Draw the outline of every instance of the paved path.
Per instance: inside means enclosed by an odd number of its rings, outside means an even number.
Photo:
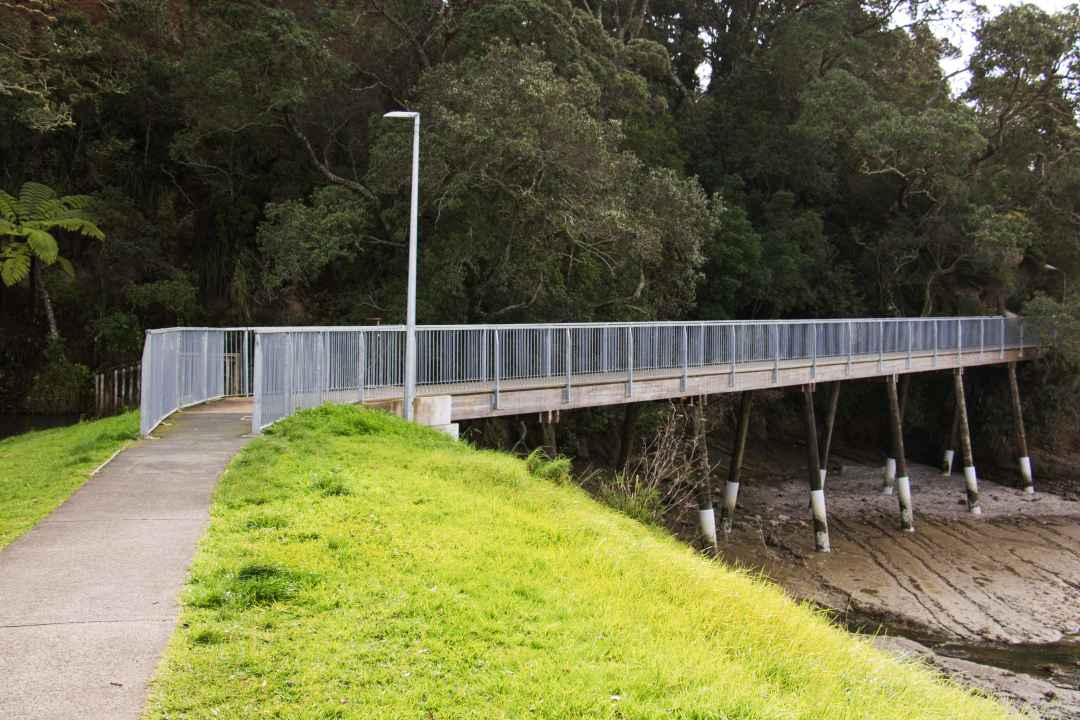
[[[228,460],[245,444],[251,421],[243,403],[221,402],[178,414],[159,432],[161,439],[140,441],[117,456],[56,511],[0,553],[0,717],[4,720],[75,719],[118,720],[139,718],[145,701],[148,683],[177,621],[179,595],[198,540],[208,524],[211,493]]]

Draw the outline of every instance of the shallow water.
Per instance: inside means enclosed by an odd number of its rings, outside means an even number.
[[[967,660],[1045,679],[1063,687],[1080,690],[1080,636],[1074,636],[1057,643],[1039,644],[956,643],[950,642],[930,645],[934,650],[942,655]]]
[[[1043,679],[1061,687],[1080,690],[1080,635],[1073,635],[1053,643],[1001,643],[985,641],[957,641],[864,617],[856,619],[849,616],[846,623],[849,630],[860,634],[885,635],[910,639],[928,647],[941,656],[965,660]]]

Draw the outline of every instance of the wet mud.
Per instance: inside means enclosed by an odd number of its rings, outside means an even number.
[[[847,462],[830,471],[826,486],[832,553],[815,553],[805,472],[784,475],[753,467],[744,476],[733,533],[721,542],[720,554],[726,561],[763,572],[796,597],[829,609],[848,628],[880,636],[876,642],[893,652],[926,661],[965,684],[990,692],[1048,718],[1080,718],[1080,504],[1043,491],[1033,496],[980,477],[982,516],[968,513],[962,473],[943,478],[939,469],[913,464],[910,469],[916,532],[901,532],[898,498],[882,493],[882,468]]]

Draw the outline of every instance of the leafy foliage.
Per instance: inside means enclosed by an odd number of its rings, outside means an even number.
[[[56,322],[74,359],[90,366],[132,360],[143,328],[157,325],[394,322],[403,319],[411,137],[405,124],[381,120],[383,112],[404,107],[422,112],[419,317],[422,322],[817,316],[1020,312],[1038,291],[1059,293],[1061,276],[1080,272],[1079,14],[1019,5],[993,15],[945,0],[820,2],[757,0],[518,0],[188,3],[150,2],[70,3],[14,0],[0,5],[0,184],[12,190],[31,178],[74,193],[63,199],[35,183],[0,199],[0,266],[5,330],[40,354],[40,286],[56,297]],[[958,53],[935,32],[959,12],[976,12],[977,44],[965,75],[945,78],[940,61]],[[5,387],[27,387],[39,366],[1,359]],[[62,284],[58,272],[27,283],[37,267],[82,271]],[[83,219],[109,230],[109,242],[75,242],[95,236]]]
[[[95,224],[88,210],[91,200],[88,196],[71,196],[59,197],[51,187],[35,182],[23,183],[18,198],[0,190],[0,214],[3,218],[0,228],[0,236],[9,238],[0,249],[0,275],[7,286],[14,285],[29,276],[32,258],[36,258],[48,266],[58,262],[67,274],[75,275],[71,262],[59,256],[59,245],[52,231],[62,230],[79,234],[98,240],[105,240],[104,232]]]

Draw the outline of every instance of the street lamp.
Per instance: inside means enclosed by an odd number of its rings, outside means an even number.
[[[1064,303],[1066,299],[1067,289],[1067,276],[1065,272],[1056,266],[1046,263],[1043,268],[1047,270],[1061,273],[1062,277],[1062,303]]]
[[[405,372],[404,383],[404,418],[409,421],[414,420],[414,402],[416,394],[416,285],[418,214],[420,116],[418,112],[396,111],[384,114],[384,118],[399,119],[412,119],[414,123],[410,228],[406,335]]]

